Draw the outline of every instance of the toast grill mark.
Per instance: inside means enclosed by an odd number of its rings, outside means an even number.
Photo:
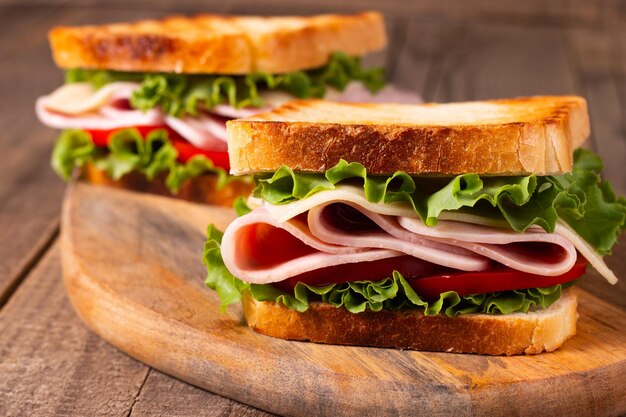
[[[164,55],[176,52],[176,42],[166,36],[156,35],[142,35],[136,36],[126,35],[122,35],[111,38],[104,38],[93,35],[87,35],[83,40],[82,44],[85,49],[91,51],[98,61],[104,63],[112,59],[116,59],[128,57],[136,60],[145,61],[158,60]]]

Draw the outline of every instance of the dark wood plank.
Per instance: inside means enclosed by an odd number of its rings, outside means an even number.
[[[0,416],[43,416],[56,415],[89,416],[127,416],[147,375],[149,368],[118,351],[82,325],[72,309],[67,299],[60,274],[59,251],[55,245],[15,294],[0,313],[0,404]]]
[[[4,156],[0,171],[0,254],[3,260],[0,266],[0,306],[4,303],[29,268],[49,242],[58,227],[60,203],[64,186],[48,168],[52,140],[54,133],[40,126],[35,119],[33,109],[34,97],[40,93],[42,83],[51,86],[57,83],[59,78],[44,57],[48,55],[43,21],[50,17],[50,10],[35,10],[30,14],[10,13],[2,29],[4,34],[0,43],[0,55],[3,63],[0,67],[0,87],[4,93],[0,98],[0,127],[2,131],[0,143],[0,154]],[[13,35],[13,42],[4,42]],[[24,28],[30,26],[30,33]],[[4,61],[12,63],[7,65]]]
[[[617,85],[615,81],[612,63],[613,59],[608,31],[602,30],[571,29],[567,33],[569,46],[575,65],[583,95],[587,98],[592,125],[591,137],[594,149],[602,158],[605,163],[605,177],[610,180],[616,191],[621,194],[626,194],[626,175],[624,171],[624,162],[626,158],[626,137],[622,128],[622,111]]]
[[[597,0],[592,2],[561,0],[546,2],[542,0],[519,1],[515,0],[483,0],[479,2],[470,2],[463,0],[434,1],[430,0],[390,0],[382,2],[375,0],[346,0],[339,2],[332,0],[320,0],[313,2],[296,2],[289,0],[265,0],[261,2],[252,0],[224,1],[180,0],[173,2],[166,0],[138,0],[131,2],[120,0],[65,0],[65,5],[93,8],[112,8],[146,10],[207,11],[226,12],[232,3],[250,13],[277,14],[307,14],[325,12],[344,12],[373,9],[380,10],[388,15],[403,16],[445,16],[449,18],[478,21],[490,21],[499,20],[513,23],[532,24],[600,25],[606,18],[623,17],[625,13],[618,0]],[[32,0],[1,0],[0,4],[8,5],[49,6],[51,2]]]
[[[8,9],[2,9],[3,25],[0,29],[0,88],[4,92],[0,97],[0,126],[2,133],[0,140],[0,155],[6,156],[0,166],[0,256],[4,260],[0,265],[0,308],[7,299],[57,230],[61,199],[65,185],[49,168],[50,153],[58,132],[39,124],[34,113],[34,104],[37,97],[51,91],[62,83],[62,72],[55,67],[50,56],[46,33],[53,25],[114,21],[120,18],[119,10],[107,11],[82,9],[42,8],[13,7]],[[158,12],[133,11],[123,13],[128,19],[157,16]]]
[[[622,140],[626,141],[626,28],[624,24],[612,26],[608,30],[609,34],[610,54],[610,64],[614,78],[617,87],[617,91],[621,107],[620,115]]]
[[[390,74],[391,80],[400,87],[414,90],[420,92],[425,101],[432,101],[437,82],[440,78],[444,61],[449,53],[464,35],[465,29],[461,24],[430,19],[416,18],[409,20],[403,42],[399,49],[390,44],[391,49],[396,49],[395,57],[396,63],[391,69]]]
[[[432,98],[437,101],[451,101],[474,100],[544,94],[565,94],[578,92],[568,59],[564,36],[559,29],[546,28],[515,27],[496,25],[466,25],[458,34],[457,39],[447,52],[445,62]]]
[[[273,416],[268,413],[203,390],[168,376],[156,370],[151,370],[133,407],[130,417],[155,416],[179,417],[188,416],[202,417],[207,416],[236,417],[260,417]]]

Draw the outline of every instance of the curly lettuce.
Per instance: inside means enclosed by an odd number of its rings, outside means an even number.
[[[105,172],[111,179],[118,180],[131,172],[138,172],[145,175],[147,179],[154,180],[158,174],[165,174],[165,186],[173,193],[177,193],[186,180],[208,173],[218,175],[217,187],[221,188],[233,178],[222,168],[214,166],[213,162],[203,155],[196,155],[183,164],[177,160],[178,152],[169,139],[167,131],[163,129],[152,130],[144,139],[136,128],[129,128],[118,131],[111,136],[107,148],[99,148],[94,145],[89,134],[81,130],[69,130],[62,132],[54,147],[51,162],[52,167],[57,174],[67,181],[76,167],[81,167],[88,161],[93,162],[97,168]]]
[[[430,226],[436,225],[441,213],[459,210],[484,217],[504,219],[514,231],[523,232],[533,225],[538,225],[548,232],[553,232],[559,219],[567,223],[601,255],[609,254],[620,233],[626,228],[626,199],[615,195],[609,183],[601,179],[602,162],[598,156],[587,150],[579,149],[574,152],[574,167],[572,173],[559,176],[543,176],[481,177],[475,174],[463,174],[450,179],[438,179],[413,177],[403,172],[397,172],[390,176],[378,176],[368,175],[363,165],[342,160],[323,174],[295,173],[285,165],[272,174],[257,175],[253,195],[273,204],[285,204],[306,198],[320,191],[331,190],[342,183],[361,182],[367,200],[374,203],[404,202],[412,207],[424,223]]]
[[[298,98],[323,98],[329,86],[342,92],[351,81],[362,82],[371,92],[376,92],[385,85],[383,69],[377,68],[363,69],[360,59],[337,51],[323,68],[306,71],[298,71],[282,74],[272,74],[265,72],[257,72],[242,76],[158,73],[137,73],[103,70],[70,69],[66,74],[66,82],[88,82],[99,88],[106,84],[118,81],[132,81],[140,83],[140,87],[133,93],[130,102],[132,107],[145,111],[158,106],[169,114],[180,117],[186,114],[195,115],[202,109],[208,109],[216,105],[226,103],[236,108],[247,107],[263,107],[263,100],[259,94],[260,90],[278,90],[286,92]]]
[[[207,231],[207,240],[204,246],[203,262],[207,269],[206,285],[217,292],[220,299],[222,312],[228,305],[240,302],[243,292],[248,291],[255,300],[283,303],[288,308],[301,312],[307,311],[311,302],[319,301],[330,304],[338,308],[344,308],[353,313],[360,313],[368,310],[373,311],[407,309],[421,309],[425,315],[444,314],[451,317],[464,314],[478,313],[493,314],[508,314],[516,312],[527,312],[536,307],[547,308],[561,296],[562,288],[567,284],[541,288],[533,288],[462,296],[452,290],[441,294],[438,299],[429,301],[419,296],[399,272],[394,271],[392,276],[379,281],[363,281],[339,283],[323,286],[311,286],[301,282],[297,283],[292,293],[288,293],[269,284],[261,285],[244,282],[233,276],[223,262],[220,246],[223,234],[211,224]]]

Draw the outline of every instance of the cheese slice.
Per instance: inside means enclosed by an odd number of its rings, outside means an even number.
[[[49,110],[69,115],[77,115],[94,112],[109,102],[115,97],[128,98],[132,95],[132,92],[138,88],[140,84],[129,82],[115,82],[106,85],[99,89],[95,89],[90,83],[72,83],[61,86],[45,98],[45,107]]]

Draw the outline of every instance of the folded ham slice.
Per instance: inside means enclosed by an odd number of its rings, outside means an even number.
[[[401,217],[397,220],[401,226],[416,234],[453,245],[461,247],[491,259],[511,268],[536,275],[555,276],[563,274],[570,270],[575,264],[577,256],[576,248],[569,240],[557,234],[551,234],[538,227],[531,228],[524,233],[453,221],[440,221],[436,227],[425,226],[419,219]],[[558,262],[552,262],[547,265],[541,259],[541,253],[519,251],[519,246],[510,247],[512,243],[544,243],[558,246],[564,250]]]
[[[314,236],[305,223],[295,218],[285,222],[278,222],[264,206],[236,219],[226,230],[222,240],[222,256],[227,267],[235,276],[240,277],[248,282],[261,284],[280,281],[316,269],[343,264],[371,261],[401,256],[401,252],[390,250],[365,250],[355,247],[334,245],[323,241]],[[245,256],[248,243],[246,237],[247,229],[260,223],[268,225],[274,228],[284,230],[292,236],[296,245],[301,242],[313,249],[308,254],[276,264],[269,264],[264,267],[259,267],[265,260]],[[252,244],[272,244],[272,235],[266,235],[264,241],[253,242]],[[288,245],[281,249],[286,251],[292,249]],[[264,236],[255,236],[262,239]]]
[[[227,114],[223,115],[216,113],[201,112],[198,116],[178,118],[167,115],[157,107],[144,112],[133,109],[127,104],[138,84],[127,82],[114,82],[97,90],[87,83],[74,83],[64,85],[48,96],[40,97],[36,103],[36,113],[41,122],[48,126],[59,129],[109,130],[135,126],[166,125],[175,131],[184,139],[198,148],[209,151],[227,151],[225,120],[231,117],[225,106],[219,107]]]
[[[408,255],[447,268],[465,271],[486,271],[494,261],[522,272],[546,276],[558,276],[570,270],[576,262],[578,247],[585,245],[578,236],[561,232],[563,226],[559,226],[556,233],[551,234],[538,227],[532,227],[523,234],[507,229],[458,221],[440,221],[437,226],[425,226],[412,209],[402,204],[379,204],[367,202],[360,187],[340,186],[333,190],[320,192],[306,199],[283,205],[260,204],[251,212],[237,219],[226,229],[222,242],[222,255],[226,266],[236,277],[251,283],[264,284],[282,281],[320,268]],[[253,257],[246,248],[272,244],[271,228],[278,228],[289,233],[291,241],[282,241],[282,246],[271,250],[284,252],[280,261],[268,262]],[[607,274],[600,257],[581,251],[590,261],[610,282],[613,278]],[[311,250],[289,257],[291,247],[306,245]],[[266,225],[265,233],[259,234],[250,229],[260,224]]]

